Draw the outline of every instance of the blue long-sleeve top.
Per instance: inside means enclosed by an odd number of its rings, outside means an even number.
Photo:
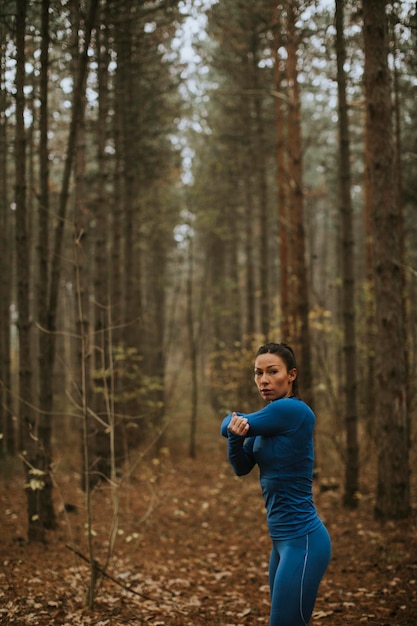
[[[237,415],[248,418],[249,430],[245,436],[233,434],[227,429],[233,414],[226,416],[221,425],[221,434],[228,438],[228,458],[235,473],[239,476],[248,474],[255,465],[259,466],[261,487],[266,509],[269,532],[273,540],[285,540],[299,537],[315,530],[321,525],[313,500],[312,489],[314,453],[313,433],[315,421],[315,415],[309,406],[298,398],[292,397],[275,400],[257,412]]]

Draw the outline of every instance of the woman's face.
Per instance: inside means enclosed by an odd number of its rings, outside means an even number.
[[[292,384],[296,377],[297,373],[295,368],[289,371],[284,361],[278,354],[266,353],[257,356],[255,362],[255,382],[263,399],[267,401],[272,401],[281,398],[292,396]]]

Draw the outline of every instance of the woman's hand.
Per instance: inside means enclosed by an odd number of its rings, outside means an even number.
[[[249,424],[247,418],[239,416],[234,411],[232,414],[232,418],[228,426],[228,430],[234,434],[243,436],[246,435],[249,429]]]

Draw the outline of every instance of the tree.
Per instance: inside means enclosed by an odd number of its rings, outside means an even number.
[[[339,170],[342,253],[342,297],[344,376],[346,440],[345,481],[344,501],[348,507],[353,508],[357,506],[357,496],[359,488],[359,455],[357,430],[358,424],[356,393],[356,338],[355,315],[355,279],[353,259],[353,216],[351,192],[350,144],[348,107],[346,93],[346,74],[345,70],[346,54],[344,35],[344,0],[336,0],[336,40],[337,62],[339,129]]]
[[[54,528],[56,524],[55,514],[52,499],[52,479],[51,474],[52,446],[52,426],[51,417],[53,402],[53,396],[48,359],[52,338],[48,330],[48,296],[49,274],[49,231],[50,227],[49,176],[49,144],[48,139],[49,105],[49,91],[48,87],[49,79],[50,11],[50,0],[43,0],[41,18],[41,38],[40,98],[39,179],[38,246],[38,273],[37,306],[38,322],[40,327],[39,340],[39,405],[41,409],[38,416],[38,425],[39,439],[44,451],[44,458],[40,467],[44,474],[44,486],[41,493],[42,503],[42,522],[45,528]]]
[[[8,165],[10,153],[9,149],[7,109],[9,105],[9,100],[5,84],[6,52],[9,39],[6,26],[1,19],[0,24],[0,152],[0,246],[2,253],[0,257],[0,430],[2,437],[0,448],[4,454],[11,455],[16,452],[16,436],[12,415],[11,384],[10,308],[12,281],[12,276],[9,270],[12,253],[11,241],[13,236],[12,232],[11,213],[9,205],[10,199],[9,187],[10,173]]]
[[[188,269],[186,282],[187,304],[187,322],[188,338],[190,353],[191,387],[191,408],[190,433],[189,454],[191,458],[196,458],[196,441],[199,382],[197,365],[198,353],[197,326],[194,313],[194,301],[193,292],[194,284],[193,272],[194,266],[193,243],[192,237],[188,237],[188,256],[187,261]]]
[[[311,406],[313,402],[313,391],[311,361],[311,349],[309,323],[309,295],[306,260],[306,242],[304,218],[303,163],[301,128],[301,107],[297,57],[298,47],[298,35],[296,25],[299,9],[298,2],[289,1],[287,5],[287,28],[288,36],[287,40],[288,120],[288,174],[290,181],[289,187],[290,243],[291,266],[293,273],[291,279],[293,286],[292,292],[294,300],[293,319],[294,337],[290,338],[294,343],[300,366],[303,397]]]
[[[29,238],[27,224],[26,183],[26,141],[24,120],[25,98],[24,92],[25,76],[25,39],[27,8],[26,0],[18,0],[16,16],[16,104],[15,167],[16,171],[15,186],[16,212],[16,260],[19,348],[19,420],[21,431],[20,447],[25,469],[26,479],[25,487],[27,499],[28,531],[28,540],[44,541],[45,532],[41,493],[45,485],[44,459],[42,447],[39,436],[33,404],[31,356],[29,285]]]
[[[403,268],[401,264],[401,222],[396,193],[395,169],[393,168],[394,156],[390,78],[388,63],[387,19],[384,2],[380,0],[364,0],[362,5],[364,24],[366,118],[368,145],[367,156],[368,160],[370,193],[372,242],[375,290],[377,339],[375,349],[375,360],[378,392],[376,398],[377,426],[378,478],[375,514],[384,519],[406,518],[410,512],[409,455],[409,423],[407,415],[407,379],[405,322],[402,301]]]
[[[41,456],[36,458],[28,457],[28,462],[33,471],[40,472],[42,477],[42,497],[38,503],[38,510],[36,516],[32,514],[29,505],[29,539],[42,540],[44,535],[44,529],[53,527],[55,523],[52,500],[52,480],[50,474],[51,450],[51,425],[53,402],[51,381],[53,380],[56,340],[55,336],[61,272],[62,250],[69,192],[79,121],[83,105],[83,88],[88,59],[88,49],[98,0],[92,0],[88,16],[83,54],[80,59],[74,93],[73,109],[58,209],[58,218],[55,229],[52,256],[49,247],[48,228],[49,230],[48,211],[49,204],[48,191],[47,106],[46,93],[46,85],[48,77],[48,52],[49,38],[48,27],[49,3],[45,1],[43,8],[42,86],[41,141],[41,154],[43,158],[40,187],[41,191],[39,226],[39,243],[46,248],[39,248],[39,276],[43,283],[38,299],[39,317],[41,324],[41,331],[39,349],[40,376],[39,416],[38,431]],[[49,268],[46,266],[49,258]]]
[[[97,147],[97,179],[93,197],[91,201],[94,219],[93,238],[94,255],[93,268],[94,285],[89,284],[94,294],[93,316],[94,320],[94,339],[92,349],[93,364],[92,373],[93,385],[91,403],[94,414],[104,423],[113,419],[115,398],[114,389],[115,382],[113,367],[113,319],[117,317],[112,308],[119,310],[121,297],[111,293],[114,276],[121,272],[119,235],[120,231],[120,221],[115,211],[119,203],[114,202],[114,194],[109,193],[117,180],[112,171],[111,162],[106,153],[106,146],[111,130],[110,120],[111,94],[111,78],[108,70],[111,56],[111,4],[107,3],[101,7],[100,22],[104,26],[96,31],[96,39],[98,110],[94,139]],[[90,451],[84,451],[94,459],[94,455],[104,454],[105,458],[110,456],[108,436],[96,420],[88,425],[95,436],[90,437]],[[108,253],[109,248],[114,256],[111,263]],[[115,285],[120,286],[122,280],[115,278]],[[106,462],[106,468],[108,473],[110,463]]]
[[[285,60],[281,58],[280,49],[285,47],[284,26],[281,21],[285,13],[282,4],[276,4],[274,12],[274,72],[276,105],[277,165],[277,187],[278,191],[277,200],[280,264],[281,326],[281,336],[290,340],[291,334],[291,317],[289,291],[289,280],[291,272],[288,253],[289,241],[288,189],[285,131],[286,107],[285,77],[286,71]]]

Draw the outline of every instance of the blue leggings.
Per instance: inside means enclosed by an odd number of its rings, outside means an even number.
[[[323,525],[308,535],[293,540],[281,541],[273,540],[269,569],[269,576],[271,595],[271,603],[270,626],[307,626],[313,610],[321,580],[327,568],[331,554],[331,542],[326,527]]]

